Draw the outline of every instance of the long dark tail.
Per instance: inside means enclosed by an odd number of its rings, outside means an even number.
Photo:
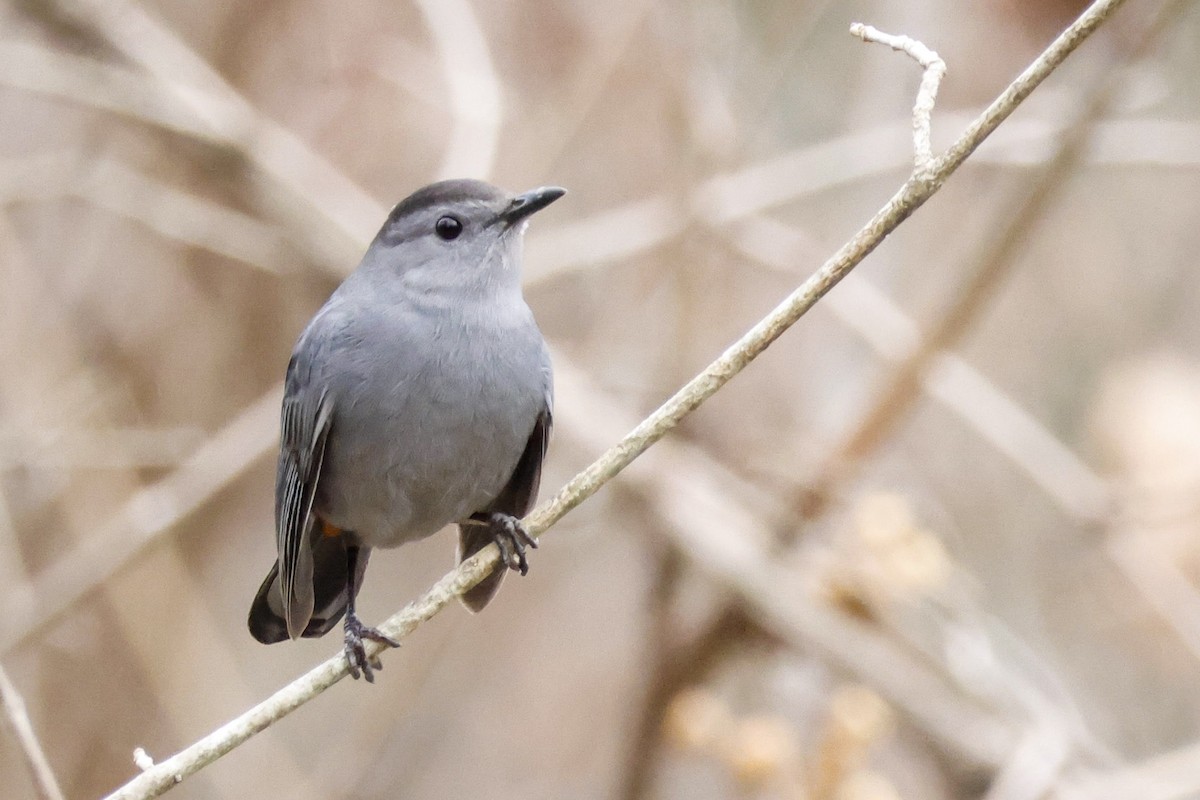
[[[498,564],[494,570],[477,585],[463,594],[460,598],[463,604],[471,611],[476,613],[482,610],[496,594],[508,570],[504,564]],[[483,525],[458,525],[459,531],[458,562],[460,563],[476,553],[494,540],[491,529]]]
[[[338,536],[316,535],[313,552],[314,612],[302,635],[311,638],[322,636],[335,626],[344,614],[349,600],[347,573],[347,538],[345,534]],[[278,563],[276,563],[263,581],[251,606],[248,621],[249,630],[256,640],[266,645],[289,639],[282,607],[282,596],[278,581]],[[356,583],[360,585],[370,552],[370,548],[360,548],[356,570],[358,574]]]

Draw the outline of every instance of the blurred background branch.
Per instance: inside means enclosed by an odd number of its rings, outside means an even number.
[[[11,737],[18,742],[25,759],[37,797],[41,800],[63,800],[63,795],[29,719],[24,701],[4,669],[0,666],[0,706],[3,706],[5,726]]]

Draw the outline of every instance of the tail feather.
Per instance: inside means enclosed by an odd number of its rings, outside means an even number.
[[[476,613],[484,609],[498,591],[508,569],[502,564],[497,564],[493,571],[478,584],[460,596],[461,602],[471,611]],[[460,563],[473,555],[493,541],[490,528],[480,525],[459,525],[459,542],[456,560]]]
[[[314,611],[301,635],[307,638],[321,637],[334,627],[344,615],[349,599],[347,575],[347,537],[343,535],[338,537],[317,536],[313,549],[313,585]],[[265,578],[251,606],[248,622],[249,630],[255,639],[267,645],[289,639],[279,578],[279,566],[277,562]],[[365,571],[370,548],[360,548],[357,568],[359,584]]]

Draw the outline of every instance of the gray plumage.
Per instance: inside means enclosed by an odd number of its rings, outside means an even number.
[[[459,557],[466,557],[498,537],[510,566],[524,568],[523,544],[532,542],[509,522],[526,514],[535,499],[552,418],[552,377],[548,351],[520,289],[521,240],[528,216],[564,194],[553,186],[514,196],[476,180],[444,181],[422,189],[396,206],[355,271],[333,294],[300,336],[287,371],[276,489],[277,562],[255,599],[250,616],[250,631],[263,642],[325,634],[347,610],[347,651],[349,657],[354,598],[370,549],[393,547],[428,536],[451,523],[460,523]],[[463,599],[474,611],[484,607],[505,573],[502,566]]]

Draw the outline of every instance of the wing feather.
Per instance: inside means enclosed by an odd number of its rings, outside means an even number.
[[[314,606],[312,536],[316,524],[312,509],[332,420],[333,402],[327,390],[296,386],[294,362],[290,366],[281,419],[281,442],[276,485],[276,523],[279,564],[279,581],[283,610],[289,636],[294,639],[302,635],[312,615]]]

